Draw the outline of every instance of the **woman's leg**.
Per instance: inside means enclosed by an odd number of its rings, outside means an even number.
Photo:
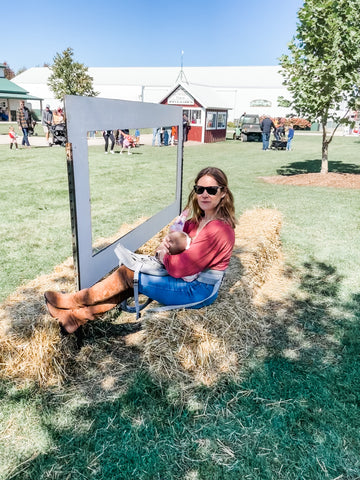
[[[115,138],[113,134],[110,135],[111,144],[110,151],[113,152],[115,144]]]
[[[75,309],[86,306],[90,306],[102,303],[111,298],[128,290],[133,288],[134,272],[126,267],[125,266],[121,266],[107,277],[89,288],[83,289],[73,294],[68,294],[52,291],[45,292],[45,298],[48,303],[59,309]]]
[[[129,289],[105,301],[93,306],[85,307],[74,309],[59,309],[47,302],[47,308],[49,313],[53,318],[57,318],[59,320],[59,324],[70,334],[74,332],[82,325],[86,324],[88,321],[93,320],[99,316],[115,307],[125,299],[133,295],[133,289]]]
[[[213,285],[206,284],[195,280],[192,282],[187,282],[181,279],[168,276],[157,276],[140,273],[139,278],[139,293],[143,294],[152,299],[155,300],[164,305],[182,305],[190,303],[201,302],[210,296],[213,290]]]

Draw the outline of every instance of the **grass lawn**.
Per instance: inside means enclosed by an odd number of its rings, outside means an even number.
[[[0,479],[63,479],[260,480],[313,480],[321,479],[354,480],[360,478],[359,354],[360,292],[359,191],[353,190],[264,184],[259,178],[288,171],[301,173],[320,170],[321,140],[319,136],[297,134],[292,152],[276,151],[262,152],[260,144],[229,141],[219,144],[184,147],[184,188],[185,196],[197,172],[204,166],[213,165],[223,168],[228,175],[238,214],[256,206],[276,208],[283,213],[282,243],[287,263],[299,280],[298,290],[290,301],[291,316],[271,325],[267,344],[250,357],[240,380],[194,391],[187,403],[179,406],[175,387],[154,382],[133,350],[129,352],[137,368],[130,369],[122,391],[99,398],[85,393],[79,385],[70,382],[62,387],[45,390],[33,385],[19,388],[15,383],[0,381]],[[20,284],[50,270],[72,254],[65,151],[59,147],[12,151],[0,144],[0,225],[2,268],[0,283],[0,302]],[[103,155],[102,149],[94,147],[90,153],[96,236],[108,235],[121,224],[150,213],[163,205],[165,197],[171,189],[173,166],[170,149],[159,159],[152,147],[140,147],[138,156]],[[360,167],[359,140],[349,137],[336,137],[330,147],[329,170],[357,174]],[[106,172],[115,172],[105,182]],[[154,193],[143,199],[145,191]]]
[[[9,126],[13,126],[15,130],[15,131],[19,136],[20,144],[21,142],[22,134],[18,127],[17,122],[0,122],[0,135],[7,135],[9,130]],[[41,121],[38,121],[35,127],[34,134],[37,136],[44,137],[45,135],[43,128],[41,124]],[[31,136],[30,139],[31,141]]]

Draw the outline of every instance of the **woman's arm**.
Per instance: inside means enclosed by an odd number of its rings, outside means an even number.
[[[169,247],[164,244],[164,239],[157,249],[155,255],[158,260],[162,263],[164,262],[164,258],[166,254],[169,254]]]

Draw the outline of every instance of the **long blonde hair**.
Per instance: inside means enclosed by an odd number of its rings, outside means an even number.
[[[233,195],[228,186],[228,180],[226,174],[220,169],[216,167],[206,167],[200,171],[195,179],[195,186],[202,177],[207,175],[212,177],[216,181],[218,185],[222,187],[222,192],[226,194],[220,201],[216,210],[216,218],[222,220],[227,223],[234,229],[236,223],[234,201]],[[191,220],[199,223],[204,215],[204,211],[199,206],[195,192],[192,188],[188,198],[187,206],[191,211]]]

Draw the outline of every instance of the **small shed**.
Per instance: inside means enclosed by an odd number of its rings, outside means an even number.
[[[175,105],[182,106],[183,112],[186,116],[188,120],[188,125],[187,140],[197,141],[203,143],[211,143],[221,141],[225,141],[226,137],[227,120],[229,107],[224,105],[224,100],[221,99],[213,88],[183,83],[178,83],[159,103],[167,105]]]
[[[19,107],[19,100],[25,100],[32,111],[38,116],[39,116],[42,109],[42,100],[44,99],[29,94],[26,90],[20,87],[13,82],[5,78],[5,71],[6,65],[0,63],[0,108],[1,116],[0,120],[16,121],[16,113]],[[32,102],[35,101],[39,108],[35,110]]]

